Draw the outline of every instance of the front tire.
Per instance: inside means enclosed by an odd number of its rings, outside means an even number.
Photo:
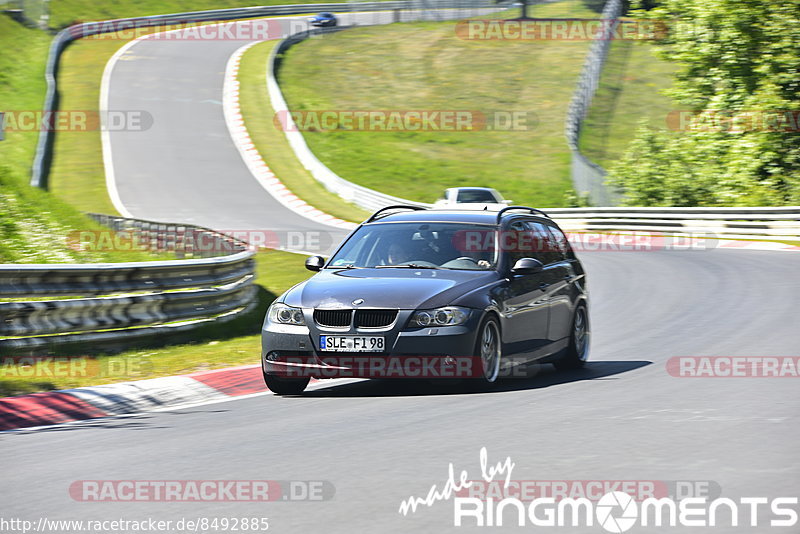
[[[499,375],[500,362],[502,355],[502,342],[499,324],[496,318],[489,316],[482,323],[476,342],[475,354],[479,356],[480,360],[482,374],[479,382],[486,384],[491,384],[496,382]]]
[[[585,304],[580,304],[576,309],[573,319],[569,345],[566,354],[560,359],[554,362],[554,366],[559,370],[564,370],[575,369],[583,367],[588,357],[590,332],[588,314]]]
[[[278,395],[299,395],[304,391],[310,380],[310,378],[284,378],[274,375],[263,373],[265,383],[269,390]]]

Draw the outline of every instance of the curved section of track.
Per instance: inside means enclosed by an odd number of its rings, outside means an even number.
[[[112,131],[106,137],[107,166],[118,201],[130,213],[139,218],[197,224],[225,231],[326,232],[331,238],[325,242],[336,243],[346,235],[346,230],[313,221],[288,209],[260,185],[248,168],[232,140],[225,121],[222,98],[226,67],[230,56],[248,41],[236,40],[197,40],[177,39],[139,39],[118,54],[106,75],[107,106],[108,110],[146,110],[153,118],[153,126],[144,131]],[[253,24],[248,20],[237,25]]]

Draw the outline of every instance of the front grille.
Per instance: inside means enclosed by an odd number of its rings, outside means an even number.
[[[356,310],[355,317],[355,327],[385,327],[391,325],[396,319],[398,312],[397,310]]]
[[[324,310],[318,309],[314,311],[314,319],[316,323],[323,326],[336,327],[342,327],[350,325],[352,310],[342,309],[344,310]]]

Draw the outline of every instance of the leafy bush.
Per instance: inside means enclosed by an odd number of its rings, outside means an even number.
[[[663,39],[661,55],[679,66],[670,95],[683,109],[698,112],[708,110],[719,116],[734,116],[750,113],[760,118],[768,116],[796,117],[800,107],[800,4],[793,0],[666,0],[662,6],[648,12],[638,11],[637,16],[671,21],[668,38]],[[626,205],[668,205],[784,205],[800,203],[800,134],[797,123],[771,130],[757,127],[732,129],[700,127],[678,132],[656,131],[643,127],[623,158],[610,171],[607,182],[623,191]]]

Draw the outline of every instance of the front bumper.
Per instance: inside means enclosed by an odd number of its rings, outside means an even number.
[[[337,378],[341,377],[370,378],[463,378],[481,376],[482,370],[479,357],[474,352],[478,327],[482,318],[480,310],[474,310],[465,324],[456,326],[404,329],[413,311],[401,310],[394,327],[383,329],[360,329],[356,328],[332,330],[319,327],[313,323],[313,314],[311,310],[304,310],[307,326],[289,326],[266,321],[262,329],[262,366],[264,373],[288,377]],[[383,335],[387,349],[381,352],[333,352],[320,350],[320,335]]]

